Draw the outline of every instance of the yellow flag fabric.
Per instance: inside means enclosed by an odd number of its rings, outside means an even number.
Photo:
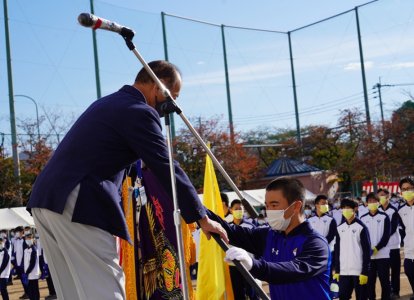
[[[134,245],[129,244],[126,240],[121,240],[121,264],[124,270],[125,276],[126,300],[137,300],[138,296],[136,286],[135,259],[134,250]],[[122,188],[122,202],[124,210],[129,233],[133,241],[135,233],[134,226],[134,213],[131,186],[132,188],[131,178],[127,176],[126,180],[124,180]]]
[[[212,299],[210,300],[225,299],[234,299],[229,272],[228,266],[224,261],[225,253],[213,239],[208,240],[204,234],[200,235],[198,268],[197,277],[196,299],[201,300]],[[203,201],[204,206],[223,218],[224,216],[219,187],[211,158],[207,154],[206,160]]]

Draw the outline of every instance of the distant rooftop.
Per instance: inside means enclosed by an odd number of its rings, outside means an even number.
[[[273,161],[267,170],[265,177],[272,177],[279,176],[296,174],[312,172],[321,171],[320,169],[300,161],[296,160],[287,157],[283,157]]]

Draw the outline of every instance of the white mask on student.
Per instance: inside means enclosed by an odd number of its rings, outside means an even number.
[[[33,240],[25,240],[25,242],[29,248],[30,247],[33,245]]]
[[[289,206],[289,207],[284,210],[267,210],[266,213],[267,215],[266,220],[271,228],[276,231],[285,231],[289,225],[291,221],[293,214],[287,219],[284,218],[284,214],[286,210],[290,208],[295,202]]]

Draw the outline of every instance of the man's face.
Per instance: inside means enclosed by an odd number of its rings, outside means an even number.
[[[242,210],[243,209],[241,205],[242,204],[236,203],[238,204],[234,204],[231,208],[232,211],[238,210]]]
[[[315,205],[317,210],[320,211],[321,206],[327,205],[328,204],[328,200],[326,199],[322,199],[320,200],[319,200],[318,204]]]
[[[299,202],[301,204],[300,200],[296,202],[291,204],[290,206],[287,200],[284,196],[281,190],[272,190],[270,191],[266,191],[265,198],[265,202],[266,210],[286,210],[284,215],[285,219],[289,218],[290,217],[295,213],[293,212],[299,212],[301,205],[296,204]]]
[[[164,102],[166,99],[162,92],[155,83],[153,85],[152,94],[147,101],[149,105],[155,108],[156,104]],[[181,76],[178,74],[179,77],[175,84],[175,85],[170,88],[169,88],[171,96],[175,101],[179,96],[179,95],[181,88],[182,83],[181,80]],[[167,86],[165,80],[160,80],[164,83],[163,84]]]
[[[414,191],[414,185],[413,187],[410,183],[406,182],[402,184],[401,189],[402,192],[407,191]]]

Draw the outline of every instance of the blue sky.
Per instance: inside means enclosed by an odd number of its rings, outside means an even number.
[[[96,93],[91,30],[77,25],[77,15],[82,12],[90,12],[88,0],[59,1],[45,0],[8,0],[12,59],[14,94],[23,94],[34,98],[41,108],[63,116],[77,116],[96,99]],[[288,31],[351,9],[367,1],[346,0],[237,1],[233,0],[187,1],[167,1],[95,0],[95,14],[132,28],[137,32],[134,41],[137,48],[147,61],[164,58],[160,12],[220,24],[283,31]],[[352,12],[326,22],[291,33],[301,125],[318,124],[335,126],[340,109],[356,107],[364,111],[363,92],[355,20],[356,15]],[[225,31],[234,122],[237,130],[244,131],[260,127],[295,128],[294,110],[287,35],[275,33],[236,29],[226,27]],[[202,24],[171,17],[166,17],[169,60],[181,67],[184,83],[179,102],[187,118],[219,116],[225,126],[228,121],[228,115],[220,27]],[[414,83],[414,62],[412,51],[414,44],[414,0],[381,0],[359,9],[371,118],[375,121],[380,121],[380,110],[372,88],[380,78],[383,84]],[[124,84],[131,84],[141,64],[126,47],[121,37],[114,32],[97,31],[102,94],[107,95],[117,90]],[[7,78],[4,31],[4,19],[1,17],[0,42],[0,132],[10,133]],[[405,100],[414,86],[384,88],[382,92],[386,117]],[[23,98],[15,98],[15,106],[17,119],[35,118],[34,104]],[[184,125],[177,119],[177,128]]]

